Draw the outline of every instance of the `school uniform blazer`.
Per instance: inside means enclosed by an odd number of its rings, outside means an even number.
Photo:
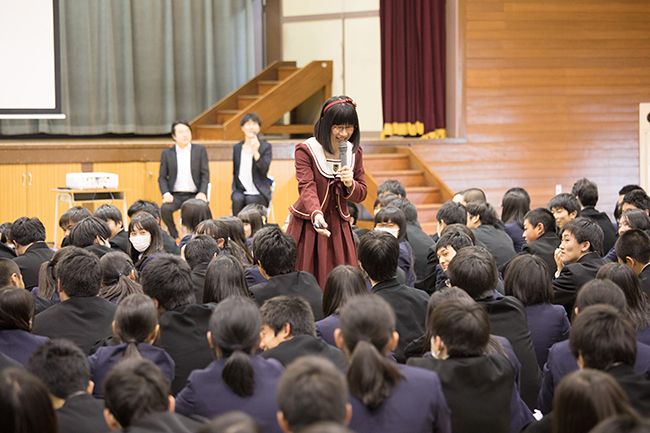
[[[322,338],[326,342],[332,346],[337,347],[336,343],[334,339],[334,331],[338,328],[340,328],[340,318],[339,314],[335,313],[315,323],[316,329],[317,337]]]
[[[477,240],[480,240],[491,253],[494,257],[497,265],[499,269],[510,260],[516,256],[512,240],[506,232],[491,225],[482,224],[472,230]]]
[[[32,334],[26,331],[18,329],[12,329],[10,330],[0,330],[0,352],[12,358],[21,364],[26,367],[29,359],[36,349],[49,340],[49,338]]]
[[[595,278],[599,269],[609,261],[603,259],[595,252],[591,252],[584,255],[575,263],[565,265],[562,269],[558,277],[553,281],[554,297],[554,304],[562,305],[568,313],[566,314],[571,314],[575,300],[577,291],[586,283]]]
[[[252,396],[243,397],[238,395],[227,385],[222,377],[222,373],[228,358],[223,358],[213,361],[204,369],[196,370],[191,373],[188,379],[187,384],[177,396],[175,410],[179,413],[185,415],[199,415],[206,418],[213,418],[224,413],[235,410],[244,412],[254,418],[264,432],[281,433],[282,431],[277,422],[276,416],[278,409],[276,394],[276,386],[284,370],[283,366],[275,359],[264,359],[256,355],[248,355],[253,368],[255,380],[254,392]]]
[[[642,417],[646,418],[650,417],[650,378],[646,375],[639,374],[634,371],[634,367],[621,363],[617,363],[604,370],[611,375],[612,375],[627,395],[633,408],[639,412]]]
[[[412,254],[412,248],[409,242],[405,240],[399,243],[400,251],[398,262],[398,267],[404,271],[405,277],[405,282],[404,284],[410,287],[414,287],[416,276],[414,269],[414,266]]]
[[[55,411],[60,433],[106,433],[111,431],[105,421],[104,414],[104,402],[93,397],[84,391],[84,392],[66,399],[64,405]]]
[[[525,307],[527,317],[527,321],[539,367],[542,368],[546,362],[550,348],[557,342],[565,340],[569,337],[570,325],[566,312],[562,306],[545,303],[538,304]]]
[[[380,296],[392,306],[396,315],[396,330],[399,334],[400,338],[395,353],[395,357],[398,362],[405,363],[406,360],[404,352],[407,345],[414,340],[423,335],[425,331],[424,327],[429,296],[424,292],[399,283],[396,278],[378,283],[373,287],[371,293]]]
[[[12,259],[12,260],[16,258],[16,254],[14,249],[7,246],[1,243],[0,244],[0,258],[5,258]]]
[[[549,352],[548,358],[543,370],[544,375],[541,389],[538,397],[537,408],[544,414],[549,413],[552,409],[552,402],[555,389],[564,376],[578,369],[577,362],[573,356],[570,349],[568,339],[552,346]],[[637,355],[634,370],[637,374],[645,374],[650,373],[650,346],[644,344],[637,341]]]
[[[557,235],[553,232],[545,232],[544,234],[534,241],[523,245],[521,254],[531,254],[542,258],[547,265],[549,270],[549,274],[552,279],[557,269],[557,265],[554,256],[555,251],[559,246],[561,241]]]
[[[282,365],[286,367],[299,357],[308,355],[319,356],[328,359],[341,370],[347,369],[347,361],[342,350],[330,345],[320,338],[314,337],[310,335],[303,334],[295,336],[289,340],[281,342],[278,346],[267,350],[261,353],[260,356],[265,359],[269,359],[273,358],[279,361]]]
[[[203,296],[204,290],[205,280],[207,269],[209,262],[204,262],[196,265],[192,270],[191,274],[192,280],[194,286],[194,290],[196,301],[196,303],[202,303]]]
[[[38,286],[38,278],[41,264],[52,259],[54,252],[49,248],[45,242],[40,241],[34,243],[20,256],[13,258],[14,262],[19,266],[26,289],[30,290],[34,287]]]
[[[252,166],[252,174],[253,182],[260,194],[268,200],[271,198],[270,182],[267,176],[272,158],[272,145],[265,140],[259,139],[260,145],[259,152],[261,157],[256,162],[253,157]],[[246,191],[239,178],[239,172],[241,161],[241,154],[244,140],[234,145],[233,152],[233,172],[232,193],[239,192],[243,193]]]
[[[116,308],[114,304],[102,298],[93,295],[92,297],[74,297],[55,305],[36,315],[32,331],[35,334],[52,338],[66,338],[78,345],[87,356],[93,345],[97,342],[112,335],[112,323]]]
[[[209,162],[207,152],[204,146],[192,143],[191,146],[191,172],[193,181],[199,192],[207,194],[208,185],[210,181]],[[176,145],[163,150],[161,156],[161,160],[158,183],[162,195],[168,192],[173,194],[178,170],[177,166]]]
[[[586,207],[580,211],[580,217],[586,217],[597,223],[603,231],[604,236],[603,243],[603,247],[604,251],[609,251],[614,245],[616,241],[616,231],[609,218],[606,213],[598,211],[593,207]]]
[[[350,429],[357,433],[400,433],[433,432],[440,433],[452,431],[451,420],[451,411],[447,404],[442,388],[440,379],[435,372],[420,368],[403,365],[395,365],[404,376],[391,391],[390,396],[378,407],[373,410],[369,408],[354,396],[350,395],[350,403],[352,407],[352,417],[349,425]]]
[[[122,230],[108,241],[114,250],[118,250],[122,251],[126,253],[127,251],[127,247],[129,240],[128,233],[124,230]]]
[[[260,273],[258,265],[256,265],[245,269],[245,275],[247,284],[249,288],[253,287],[253,286],[267,282],[268,280],[264,277]]]
[[[650,266],[646,266],[641,272],[638,276],[638,277],[640,281],[641,288],[643,292],[650,296]]]
[[[0,351],[0,371],[1,371],[7,368],[23,368],[23,366],[12,358],[6,355]]]
[[[115,432],[134,433],[193,433],[197,431],[208,421],[199,417],[190,418],[174,412],[165,411],[148,415],[132,424],[128,427]]]
[[[423,280],[426,276],[426,270],[428,261],[427,257],[429,249],[434,243],[430,236],[425,233],[417,221],[408,223],[407,222],[406,229],[409,245],[410,243],[415,260],[414,268],[416,276],[416,283]]]
[[[170,236],[166,231],[162,231],[163,241],[163,248],[167,254],[180,255],[180,249],[176,243],[175,239]]]
[[[285,274],[272,276],[268,281],[249,287],[258,305],[262,306],[266,300],[282,295],[293,296],[299,296],[305,299],[311,306],[315,322],[324,318],[322,310],[322,291],[316,279],[311,273],[304,271],[296,271]]]
[[[520,253],[522,248],[526,243],[525,239],[523,237],[523,230],[516,221],[511,223],[504,224],[504,230],[512,240],[514,250],[517,254]]]

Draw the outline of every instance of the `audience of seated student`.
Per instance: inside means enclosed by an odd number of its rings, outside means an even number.
[[[346,368],[346,361],[342,351],[328,344],[322,339],[317,337],[312,311],[307,301],[300,297],[294,296],[277,296],[266,301],[260,309],[262,316],[262,325],[260,333],[260,347],[264,352],[260,354],[265,359],[274,358],[281,362],[285,367],[301,356],[312,355],[324,357],[336,364],[338,368],[342,369]]]
[[[119,305],[124,298],[133,293],[143,293],[142,287],[137,281],[137,272],[133,263],[129,256],[119,250],[105,255],[100,259],[101,273],[101,287],[99,296],[113,303]]]
[[[38,287],[33,288],[31,293],[37,296],[37,315],[39,311],[38,308],[38,302],[39,298],[50,302],[50,305],[59,303],[61,300],[59,295],[57,277],[54,271],[57,264],[70,254],[72,254],[75,250],[71,248],[66,248],[64,247],[55,252],[52,259],[42,264],[39,273],[39,280]]]
[[[327,421],[346,426],[350,421],[352,408],[349,402],[348,387],[344,375],[337,367],[327,360],[314,356],[307,356],[297,360],[288,367],[281,377],[277,387],[277,399],[279,410],[277,417],[278,423],[285,433],[301,433],[307,431],[308,427],[317,423]]]
[[[19,266],[24,282],[26,289],[30,290],[38,285],[39,272],[41,264],[51,259],[54,253],[45,243],[46,235],[45,228],[38,218],[32,218],[22,217],[13,222],[10,234],[10,239],[14,244],[17,257],[13,259]]]
[[[469,202],[466,207],[467,213],[467,226],[472,230],[476,237],[476,239],[481,241],[494,257],[499,269],[510,260],[516,256],[512,240],[508,234],[498,226],[499,221],[495,211],[488,202]]]
[[[390,351],[395,350],[399,336],[396,331],[394,311],[386,301],[375,296],[353,298],[341,309],[341,328],[334,331],[337,344],[346,354],[349,364],[347,376],[351,396],[352,412],[351,428],[358,433],[383,432],[405,432],[426,431],[451,432],[450,413],[437,374],[413,367],[396,364],[387,357]]]
[[[155,258],[165,254],[162,235],[163,232],[152,216],[145,212],[141,212],[132,217],[129,223],[129,243],[127,247],[127,253],[133,261],[138,271],[142,272],[149,262]]]
[[[50,340],[49,338],[31,334],[32,323],[34,316],[34,299],[32,295],[22,288],[16,287],[0,288],[0,352],[1,352],[17,361],[25,367],[29,358],[36,349],[44,343]]]
[[[577,198],[581,205],[580,216],[591,219],[599,225],[603,231],[604,236],[603,241],[603,251],[607,252],[614,246],[616,239],[616,232],[612,223],[606,213],[597,211],[595,207],[599,199],[598,188],[596,184],[583,177],[574,183],[571,194]]]
[[[519,299],[525,307],[527,321],[539,367],[542,368],[546,362],[549,350],[553,344],[568,338],[571,327],[565,309],[561,306],[552,304],[554,294],[551,278],[545,263],[539,256],[523,255],[512,260],[508,266],[504,278],[505,294]]]
[[[33,328],[33,333],[51,338],[66,338],[77,344],[87,355],[96,342],[107,337],[112,334],[111,326],[116,308],[115,305],[97,296],[100,290],[101,270],[99,259],[93,254],[81,248],[71,246],[64,248],[73,250],[59,260],[54,270],[58,284],[58,289],[61,302],[36,315]]]
[[[447,226],[443,231],[442,235],[436,244],[439,264],[437,266],[435,287],[425,289],[429,294],[448,286],[448,280],[446,272],[451,261],[459,250],[465,247],[474,246],[472,240],[469,235],[462,230],[456,230],[462,227],[466,229],[468,227],[455,224]]]
[[[154,345],[161,347],[171,356],[175,364],[175,374],[171,389],[174,396],[183,388],[189,375],[193,370],[204,368],[213,360],[213,351],[210,347],[205,337],[212,312],[214,308],[213,304],[196,304],[189,265],[179,257],[170,255],[163,255],[152,260],[150,264],[141,275],[141,282],[145,294],[152,299],[160,314],[160,330],[159,335]]]
[[[241,262],[231,255],[221,255],[212,260],[209,265],[206,272],[202,301],[204,303],[218,303],[231,296],[240,296],[252,299],[252,295],[246,283],[244,272]]]
[[[183,247],[194,234],[199,223],[203,221],[212,219],[212,214],[209,205],[206,201],[194,198],[195,199],[189,199],[183,202],[180,209],[180,223],[183,230],[187,233],[181,240],[179,244],[179,248],[183,249]]]
[[[134,358],[117,363],[105,379],[105,408],[104,416],[109,427],[114,430],[122,428],[122,431],[145,433],[163,432],[168,433],[191,433],[199,429],[203,420],[197,420],[189,418],[174,412],[175,402],[170,392],[169,384],[160,369],[152,362],[146,359]]]
[[[537,208],[528,212],[524,218],[524,230],[523,237],[527,243],[522,248],[521,254],[529,254],[540,257],[546,263],[550,277],[553,278],[556,270],[555,253],[561,242],[556,232],[556,227],[555,220],[552,213],[547,208]]]
[[[399,197],[398,195],[388,192],[379,196],[378,196],[374,203],[373,208],[373,215],[375,215],[382,209],[386,207],[393,201],[398,199]]]
[[[606,418],[597,424],[593,429],[588,432],[592,433],[646,433],[650,432],[650,421],[633,414],[625,414],[623,415],[616,415]]]
[[[504,224],[506,233],[511,237],[514,249],[516,253],[520,253],[523,246],[526,243],[523,237],[524,225],[524,217],[530,210],[530,195],[522,188],[512,188],[504,194],[502,201],[502,207],[501,220]]]
[[[639,279],[642,291],[647,295],[650,296],[650,262],[650,236],[642,230],[636,229],[631,229],[621,234],[615,245],[615,249],[618,261],[625,264],[632,269]]]
[[[281,432],[276,419],[278,409],[275,393],[277,383],[284,370],[283,366],[275,359],[266,359],[254,354],[260,340],[260,330],[262,319],[258,308],[252,300],[242,297],[231,297],[219,303],[212,315],[207,338],[210,345],[213,349],[216,357],[205,369],[192,371],[188,379],[187,384],[176,398],[176,412],[186,415],[198,415],[209,418],[234,410],[240,410],[253,417],[265,432]]]
[[[173,380],[175,367],[174,362],[164,349],[152,345],[156,338],[160,329],[157,310],[151,298],[141,293],[135,293],[128,296],[118,305],[112,325],[113,332],[120,343],[112,346],[99,347],[96,352],[88,358],[91,370],[91,378],[96,386],[92,394],[98,398],[103,398],[103,381],[110,370],[115,364],[124,359],[134,358],[146,358],[155,363],[161,370],[170,384]]]
[[[241,249],[244,254],[244,259],[243,264],[251,265],[255,263],[252,255],[247,243],[243,222],[239,218],[232,216],[223,216],[218,220],[225,222],[228,227],[229,232],[230,242],[237,244]]]
[[[109,241],[110,247],[115,250],[119,250],[126,253],[128,241],[128,233],[124,230],[124,226],[122,214],[117,206],[106,204],[102,204],[93,212],[93,216],[102,220],[108,224],[111,234]]]
[[[618,197],[613,214],[617,224],[619,222],[622,212],[622,205],[624,197],[627,193],[636,190],[644,190],[638,185],[631,184],[623,186],[618,193]]]
[[[92,397],[91,392],[102,384],[96,384],[91,381],[91,371],[85,354],[73,343],[64,339],[55,339],[44,344],[36,351],[30,359],[27,369],[44,383],[48,390],[51,401],[55,411],[60,433],[80,433],[95,432],[102,433],[110,431],[103,417],[104,408],[102,401]],[[32,415],[40,416],[40,413]]]
[[[359,242],[358,251],[358,256],[361,267],[369,277],[373,286],[371,292],[384,299],[394,308],[396,315],[396,329],[400,336],[395,352],[395,359],[401,363],[405,362],[404,350],[409,343],[423,334],[428,296],[424,291],[412,288],[398,282],[396,272],[399,255],[399,244],[397,239],[391,234],[373,231],[364,236]]]
[[[332,346],[337,346],[334,337],[334,331],[340,327],[340,311],[353,297],[358,296],[368,295],[363,273],[359,269],[349,265],[339,265],[330,272],[326,281],[323,293],[323,314],[325,318],[315,323],[317,336],[321,338]]]
[[[636,209],[642,210],[648,215],[650,211],[650,198],[643,189],[635,189],[625,194],[625,195],[621,203],[621,211],[625,212],[629,210]]]
[[[251,245],[253,236],[264,226],[263,217],[262,213],[259,211],[255,205],[247,205],[236,215],[242,222],[244,226],[244,230],[248,248],[251,249]]]
[[[450,263],[447,272],[451,285],[464,290],[476,301],[487,310],[490,319],[491,331],[494,335],[502,336],[508,339],[521,365],[521,396],[531,410],[534,408],[541,382],[541,373],[538,365],[530,332],[528,328],[524,305],[517,299],[511,296],[495,298],[494,293],[498,278],[498,273],[493,256],[486,249],[479,247],[467,247],[459,250]]]
[[[561,305],[565,308],[568,314],[572,311],[577,291],[587,282],[595,278],[599,268],[609,262],[601,258],[603,233],[598,224],[588,218],[577,218],[563,225],[560,247],[556,250],[555,257],[557,271],[553,282],[554,296],[554,303]]]
[[[555,219],[558,232],[559,236],[563,228],[566,223],[580,216],[580,210],[581,208],[580,203],[574,195],[567,193],[561,193],[552,198],[548,203],[547,207],[552,213]]]
[[[236,243],[231,240],[230,235],[230,225],[221,219],[216,220],[212,219],[201,222],[196,229],[195,234],[203,234],[211,236],[216,241],[220,251],[219,254],[224,254],[231,255],[238,259],[245,268],[250,266],[244,249]]]
[[[261,274],[269,280],[249,288],[259,306],[267,300],[280,295],[299,296],[305,299],[311,307],[315,320],[324,319],[322,307],[322,291],[315,277],[307,271],[294,271],[297,254],[296,244],[292,236],[283,232],[277,227],[270,226],[262,229],[257,233],[253,242],[254,256]]]
[[[202,427],[197,433],[263,433],[259,426],[251,416],[241,411],[236,410],[234,411],[230,411],[216,417]]]
[[[111,233],[108,224],[99,218],[91,216],[79,221],[72,229],[68,238],[70,245],[86,249],[96,255],[100,258],[107,253],[115,251],[110,248],[109,240]]]
[[[0,406],[2,410],[0,414],[0,421],[3,433],[61,433],[58,428],[56,417],[45,386],[37,377],[21,368],[8,368],[0,371]]]
[[[66,246],[70,245],[69,240],[69,236],[71,231],[75,224],[84,219],[93,215],[91,213],[87,208],[80,206],[73,206],[64,212],[59,219],[59,226],[63,231],[63,235],[64,237],[61,243],[62,248]]]
[[[16,257],[15,248],[14,250],[13,244],[10,240],[9,235],[12,223],[8,222],[0,224],[0,258],[12,259]]]
[[[415,264],[415,260],[413,255],[413,251],[410,245],[406,229],[406,219],[404,214],[398,207],[385,207],[375,214],[374,221],[374,230],[379,231],[384,231],[389,233],[398,239],[400,250],[399,255],[398,266],[405,272],[405,284],[410,287],[414,287],[416,276],[414,268]]]
[[[183,256],[190,267],[192,271],[192,278],[195,296],[197,302],[202,302],[207,269],[212,260],[218,256],[220,250],[217,243],[210,235],[199,234],[193,236],[185,245],[183,252]],[[190,201],[189,199],[184,204]]]
[[[470,188],[459,192],[455,194],[452,200],[465,206],[469,203],[474,202],[488,202],[485,193],[481,189],[477,188]]]
[[[139,213],[143,212],[147,213],[153,217],[158,225],[160,226],[161,216],[161,212],[158,204],[152,202],[141,200],[136,200],[129,208],[127,212],[128,218],[131,219]],[[164,251],[169,254],[180,255],[180,250],[174,238],[170,236],[167,232],[161,229],[162,234]],[[127,247],[131,243],[127,243]]]
[[[643,210],[635,209],[630,209],[622,214],[619,221],[618,236],[620,236],[625,232],[631,229],[640,229],[650,235],[650,218]],[[615,250],[615,245],[609,251],[605,257],[613,262],[617,262],[617,258]]]

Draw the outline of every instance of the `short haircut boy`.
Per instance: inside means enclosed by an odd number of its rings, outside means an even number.
[[[253,255],[255,260],[259,261],[266,274],[272,277],[277,275],[288,274],[294,270],[297,257],[297,250],[295,242],[292,236],[283,232],[278,226],[269,226],[261,229],[254,235],[253,242]]]
[[[358,220],[359,210],[357,204],[353,202],[348,202],[348,208],[349,214],[352,220],[351,222],[355,226]]]
[[[118,223],[123,223],[123,219],[122,214],[118,207],[114,206],[115,205],[102,204],[94,211],[93,216],[98,218],[106,222],[110,220],[117,224]]]
[[[620,236],[615,245],[616,254],[618,258],[622,263],[626,263],[626,258],[629,257],[641,264],[646,264],[650,262],[650,236],[642,230],[636,229],[632,229],[625,232]]]
[[[53,339],[40,346],[32,355],[28,362],[27,369],[42,380],[52,395],[61,399],[66,399],[74,393],[87,391],[91,377],[90,367],[86,354],[75,344],[68,340],[62,339]]]
[[[34,217],[34,218],[21,217],[14,221],[10,233],[10,239],[21,246],[26,246],[33,243],[41,241],[45,241],[46,237],[45,227],[39,219]]]
[[[562,209],[566,210],[570,214],[576,211],[576,216],[579,216],[581,208],[580,203],[577,198],[573,195],[568,193],[561,193],[552,198],[548,203],[547,208],[552,211],[555,209]]]
[[[498,272],[495,260],[491,253],[487,249],[480,247],[473,246],[461,249],[451,261],[447,270],[447,275],[452,286],[458,287],[464,290],[475,300],[481,299],[492,295],[497,283],[498,277]]]
[[[101,268],[99,258],[95,255],[81,248],[69,246],[72,250],[57,263],[54,270],[56,276],[60,284],[60,289],[69,297],[90,297],[97,296],[100,290],[101,274]]]
[[[130,206],[127,212],[128,217],[131,218],[136,214],[140,212],[144,212],[148,213],[156,219],[160,221],[161,215],[159,206],[155,203],[143,200],[137,200]]]
[[[74,225],[85,218],[92,216],[91,212],[87,208],[80,206],[73,206],[64,212],[59,219],[59,227],[64,230],[69,230]]]
[[[442,340],[447,348],[448,356],[478,356],[483,355],[490,339],[490,323],[488,315],[484,308],[473,300],[463,299],[450,299],[437,306],[428,318],[434,334]]]
[[[383,282],[395,278],[398,266],[399,252],[399,242],[394,236],[386,232],[378,231],[370,231],[360,239],[358,249],[358,257],[362,267],[372,281],[377,282]]]
[[[579,201],[583,207],[595,207],[597,203],[599,198],[597,185],[585,178],[582,178],[575,182],[572,188],[571,194],[577,197]]]
[[[98,236],[103,240],[107,240],[111,238],[111,232],[107,223],[101,219],[93,216],[90,216],[76,223],[70,232],[69,239],[71,245],[84,248],[95,244],[95,241]]]
[[[556,229],[555,219],[551,211],[545,208],[540,207],[529,211],[524,217],[524,221],[527,220],[530,225],[534,228],[538,226],[541,223],[544,228],[544,233],[554,233]]]
[[[399,198],[389,203],[387,207],[394,207],[400,209],[404,214],[406,219],[406,223],[410,223],[417,222],[418,216],[417,209],[415,205],[405,198]]]
[[[477,188],[470,188],[465,190],[461,192],[464,202],[468,204],[474,202],[488,202],[485,193],[481,189]]]
[[[159,306],[168,311],[184,305],[196,302],[191,275],[191,270],[188,264],[178,256],[170,255],[162,255],[151,260],[141,274],[141,282],[144,293],[158,302]]]
[[[635,189],[625,194],[621,206],[628,204],[633,206],[637,209],[645,210],[646,211],[650,210],[650,199],[644,190],[640,189]]]
[[[456,224],[461,224],[466,225],[467,221],[467,211],[464,205],[454,202],[450,200],[443,204],[439,209],[436,215],[437,223],[443,223],[447,225]]]
[[[262,122],[259,116],[255,113],[250,112],[252,113],[246,113],[242,118],[240,122],[240,126],[244,126],[247,122],[252,121],[256,123],[261,127],[262,126]]]
[[[195,235],[186,243],[184,253],[185,258],[191,269],[194,269],[199,263],[209,263],[220,250],[217,243],[210,235],[198,234],[200,235]]]
[[[579,217],[566,223],[563,228],[562,233],[567,232],[573,235],[578,243],[588,242],[590,243],[589,252],[596,252],[602,256],[604,235],[600,226],[592,220],[587,218]]]
[[[373,205],[373,209],[377,209],[378,208],[380,209],[388,206],[392,201],[396,200],[400,197],[399,196],[390,192],[387,192],[382,195],[378,196]]]
[[[478,215],[480,219],[482,225],[491,225],[493,226],[497,223],[498,219],[496,212],[492,206],[488,203],[483,201],[475,201],[467,203],[466,209],[468,214],[472,217]]]
[[[12,286],[11,276],[16,274],[17,278],[21,276],[21,272],[19,266],[13,260],[6,258],[0,258],[0,288]]]
[[[474,246],[471,238],[466,234],[462,232],[449,230],[442,234],[442,235],[436,244],[436,250],[443,248],[451,247],[457,252],[462,248]]]
[[[391,193],[396,195],[402,198],[406,198],[406,190],[404,186],[400,181],[396,180],[387,180],[382,183],[377,189],[377,196],[383,195],[387,193]]]
[[[263,325],[267,325],[276,335],[283,329],[286,324],[289,324],[290,335],[293,337],[300,335],[308,335],[316,337],[316,332],[313,313],[310,304],[304,299],[300,297],[290,296],[279,296],[266,300],[260,309],[262,315]]]

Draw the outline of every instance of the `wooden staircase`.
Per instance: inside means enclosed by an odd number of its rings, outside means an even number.
[[[309,123],[279,124],[285,113],[290,112],[317,94],[319,94],[318,109],[331,95],[332,61],[314,61],[301,68],[297,68],[295,61],[278,61],[273,63],[244,85],[227,96],[200,115],[191,122],[194,139],[198,141],[243,140],[244,135],[240,128],[241,118],[248,112],[255,112],[262,121],[261,133],[272,134],[309,134],[313,132],[313,122]]]
[[[374,203],[377,197],[376,192],[378,186],[386,180],[399,180],[406,187],[407,197],[416,207],[418,212],[418,219],[424,231],[429,234],[435,233],[437,225],[436,215],[437,211],[442,204],[453,197],[453,193],[444,183],[414,151],[411,147],[381,147],[380,153],[363,154],[365,173],[365,177],[368,190],[366,199],[362,204],[372,215]],[[364,222],[360,221],[358,225],[364,227]]]

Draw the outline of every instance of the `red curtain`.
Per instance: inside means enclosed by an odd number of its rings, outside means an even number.
[[[380,0],[381,45],[382,55],[382,81],[384,128],[382,137],[389,135],[400,135],[421,136],[425,138],[445,138],[445,0]]]

